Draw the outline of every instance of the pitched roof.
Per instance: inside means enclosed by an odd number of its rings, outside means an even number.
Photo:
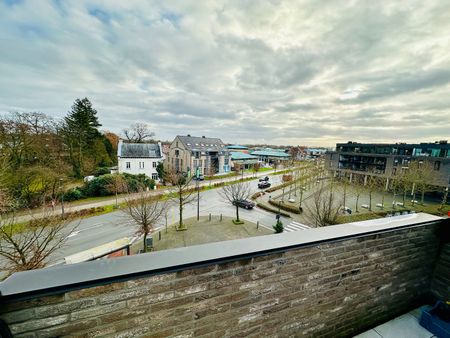
[[[150,143],[122,143],[121,151],[120,153],[122,158],[157,158],[161,157],[160,148],[158,144]]]
[[[222,141],[218,138],[201,137],[187,136],[178,136],[179,140],[183,143],[186,148],[190,150],[202,150],[215,151],[219,151],[224,150],[225,146]]]

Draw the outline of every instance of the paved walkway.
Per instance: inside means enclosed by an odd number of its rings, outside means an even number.
[[[80,203],[80,201],[72,203],[64,203],[64,212],[67,213],[98,207],[113,205],[116,203],[115,197],[112,196],[101,200],[93,202]],[[277,172],[273,170],[256,173],[245,173],[241,175],[219,179],[198,182],[200,187],[205,187],[222,182],[230,182],[240,180],[242,177],[247,178],[255,177],[254,178],[262,177]],[[44,212],[36,212],[36,210],[32,210],[29,214],[23,214],[15,217],[17,223],[25,222],[35,218],[39,218],[43,216]],[[167,187],[159,190],[152,190],[148,192],[148,196],[160,196],[175,191],[172,187]],[[127,199],[134,199],[140,197],[139,192],[128,196],[119,196],[118,201],[119,204],[126,202]],[[50,215],[60,215],[62,211],[60,204],[56,206],[54,211],[50,212]],[[48,217],[48,212],[45,213]]]

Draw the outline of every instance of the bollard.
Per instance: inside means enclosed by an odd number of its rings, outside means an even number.
[[[209,215],[209,221],[211,221],[211,212]]]
[[[161,232],[160,231],[158,232],[159,236],[159,240],[161,240]]]
[[[220,214],[220,222],[222,222],[222,214]]]
[[[256,228],[257,230],[259,227],[259,221],[257,221]]]

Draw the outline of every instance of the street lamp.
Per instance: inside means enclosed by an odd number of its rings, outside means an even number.
[[[61,207],[62,213],[62,217],[63,219],[65,215],[64,206],[64,192],[62,188],[61,191]],[[64,178],[60,178],[60,187],[64,186],[63,185]]]

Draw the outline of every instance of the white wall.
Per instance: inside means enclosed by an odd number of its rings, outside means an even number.
[[[153,167],[153,163],[157,163],[155,165],[156,167],[158,163],[164,160],[161,158],[118,158],[118,169],[119,173],[140,174],[144,174],[151,178],[152,178],[152,174],[157,174],[156,168]],[[126,164],[128,161],[130,164],[130,169],[126,168]],[[144,163],[144,167],[140,168],[139,162]]]

